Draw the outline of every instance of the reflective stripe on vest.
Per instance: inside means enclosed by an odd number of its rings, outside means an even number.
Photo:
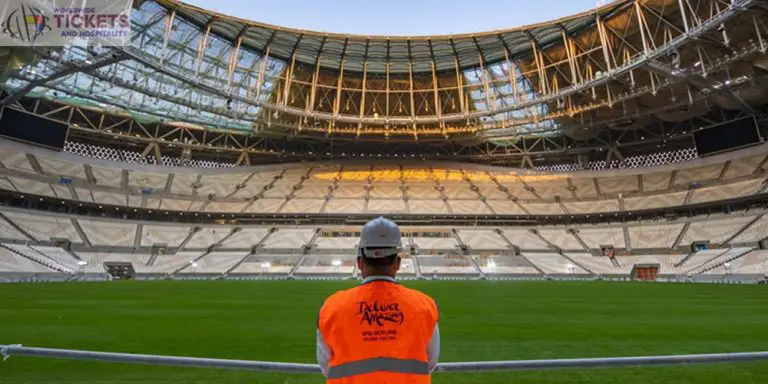
[[[381,371],[396,373],[428,375],[429,371],[428,363],[416,360],[388,358],[371,358],[347,363],[329,368],[327,379],[337,379]]]

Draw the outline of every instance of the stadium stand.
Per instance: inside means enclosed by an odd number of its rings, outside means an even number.
[[[488,255],[483,255],[471,256],[476,259],[483,273],[487,275],[538,275],[539,273],[537,269],[525,258],[520,256],[512,256]]]
[[[740,248],[732,248],[718,254],[714,257],[700,264],[695,266],[687,271],[687,274],[700,274],[722,265],[743,256],[752,251],[752,249],[739,247]]]
[[[505,239],[500,236],[494,229],[459,229],[457,232],[463,243],[472,249],[477,250],[492,249],[499,250],[508,249],[508,244]]]
[[[72,242],[82,243],[83,242],[74,225],[73,220],[64,218],[15,212],[3,212],[4,216],[8,219],[12,220],[16,227],[28,234],[34,239],[40,241],[49,241],[56,238],[66,239]]]
[[[0,247],[0,273],[29,273],[33,274],[40,273],[55,273],[57,270],[33,259],[21,256],[19,253],[16,253],[5,247]]]
[[[264,248],[269,249],[298,249],[305,245],[307,245],[312,238],[315,232],[313,229],[299,228],[281,227],[274,233],[267,240],[264,244]]]
[[[619,2],[564,19],[512,29],[465,35],[374,39],[254,24],[177,2],[136,1],[130,12],[137,35],[130,48],[64,46],[49,55],[22,55],[0,71],[0,118],[7,110],[67,125],[66,142],[44,148],[0,138],[0,273],[58,274],[62,276],[111,274],[110,265],[130,266],[140,278],[353,276],[357,229],[362,221],[376,215],[399,215],[405,236],[404,274],[413,277],[455,276],[485,278],[507,275],[628,278],[637,264],[658,264],[660,276],[711,277],[766,273],[767,180],[765,40],[757,23],[765,17],[764,3],[712,1],[689,7]],[[697,137],[724,124],[759,134],[743,146],[708,150]],[[215,18],[211,47],[202,47],[201,25]],[[93,63],[97,57],[120,59]]]
[[[418,255],[417,258],[422,274],[427,275],[460,275],[469,274],[474,275],[478,274],[478,270],[474,266],[471,261],[461,254],[456,252],[438,252],[434,251],[430,253]]]
[[[311,255],[303,259],[303,261],[296,271],[294,275],[315,275],[334,274],[352,276],[355,269],[355,263],[356,255],[352,254],[341,254],[339,255]]]
[[[609,212],[643,210],[706,203],[762,193],[766,180],[760,170],[765,156],[733,157],[725,162],[706,159],[695,165],[680,164],[678,170],[630,169],[617,176],[614,171],[570,173],[566,177],[500,176],[497,184],[489,172],[377,168],[359,170],[320,165],[295,165],[251,170],[231,169],[208,174],[191,168],[134,167],[106,161],[90,165],[76,157],[52,158],[15,149],[0,148],[0,163],[14,175],[0,175],[0,186],[19,193],[100,204],[121,209],[145,209],[167,211],[169,218],[186,212],[202,215],[231,213],[320,214],[549,215],[560,217],[580,214],[600,216]],[[3,273],[107,274],[104,263],[131,263],[138,276],[151,276],[351,276],[355,273],[354,260],[357,238],[353,229],[338,230],[320,225],[310,226],[160,223],[76,216],[64,213],[48,214],[8,207],[0,209],[0,238]],[[513,275],[628,276],[635,264],[660,264],[659,275],[725,275],[725,264],[731,273],[759,273],[765,255],[754,249],[768,231],[768,221],[761,208],[749,211],[678,219],[673,218],[590,225],[557,226],[535,225],[512,226],[460,225],[438,228],[404,228],[406,248],[413,247],[418,252],[403,262],[404,275],[412,276],[494,276]],[[684,257],[684,250],[696,241],[708,242],[711,249]],[[616,249],[615,260],[598,255],[604,246]],[[63,185],[58,182],[61,177],[72,179],[75,185]]]
[[[739,230],[749,223],[750,217],[727,217],[704,222],[694,222],[689,226],[688,230],[683,237],[683,243],[689,244],[695,241],[709,241],[713,244],[721,244],[727,240]]]
[[[555,253],[525,253],[524,255],[529,261],[535,265],[546,274],[555,275],[588,275],[589,273],[578,265],[572,262],[562,255]]]
[[[597,256],[585,253],[570,253],[565,254],[578,265],[584,269],[595,274],[601,275],[606,274],[615,274],[618,272],[618,268],[612,263],[610,258],[606,256]]]
[[[679,254],[673,254],[669,255],[653,255],[631,256],[623,256],[615,257],[619,266],[616,272],[619,274],[629,275],[635,265],[641,265],[646,264],[659,265],[659,275],[674,275],[683,273],[683,268],[678,268],[677,265],[682,260],[685,255]]]
[[[185,274],[211,274],[220,275],[226,272],[240,260],[244,257],[248,255],[248,252],[211,252],[206,254],[201,258],[195,260],[193,266],[188,267],[176,273]]]
[[[673,223],[665,224],[658,224],[652,223],[649,225],[627,226],[628,233],[631,241],[631,245],[633,249],[670,249],[683,228],[684,224]]]
[[[768,250],[755,250],[731,262],[730,270],[730,274],[759,275],[768,275]],[[716,269],[711,270],[707,273],[718,273],[727,274],[729,273],[723,264]]]

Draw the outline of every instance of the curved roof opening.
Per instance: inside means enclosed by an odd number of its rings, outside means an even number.
[[[431,0],[392,0],[385,3],[338,0],[331,3],[319,1],[291,0],[264,2],[244,2],[240,0],[188,0],[187,3],[224,14],[280,26],[322,32],[365,35],[416,36],[459,34],[498,30],[548,21],[590,10],[597,5],[596,0],[540,0],[534,3],[528,0],[514,0],[490,3],[478,2]]]

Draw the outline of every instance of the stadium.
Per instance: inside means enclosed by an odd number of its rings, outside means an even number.
[[[356,259],[361,225],[380,215],[399,223],[406,243],[399,280],[434,295],[441,304],[445,361],[625,356],[766,350],[768,240],[768,2],[753,0],[619,0],[579,14],[528,26],[468,34],[411,37],[338,34],[268,25],[169,0],[133,1],[129,46],[0,47],[0,283],[0,343],[105,351],[312,363],[316,312],[326,296],[359,280]],[[14,383],[130,380],[145,382],[318,382],[318,377],[133,366],[14,357],[0,365],[0,376]],[[768,373],[766,362],[514,373],[516,382],[623,383],[762,383]],[[502,373],[442,374],[434,380],[451,383],[510,380]]]

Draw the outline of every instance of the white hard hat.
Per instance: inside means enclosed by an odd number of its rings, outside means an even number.
[[[365,224],[361,231],[361,236],[359,246],[359,254],[368,258],[382,258],[398,254],[402,246],[401,232],[396,223],[383,217],[378,217]]]

